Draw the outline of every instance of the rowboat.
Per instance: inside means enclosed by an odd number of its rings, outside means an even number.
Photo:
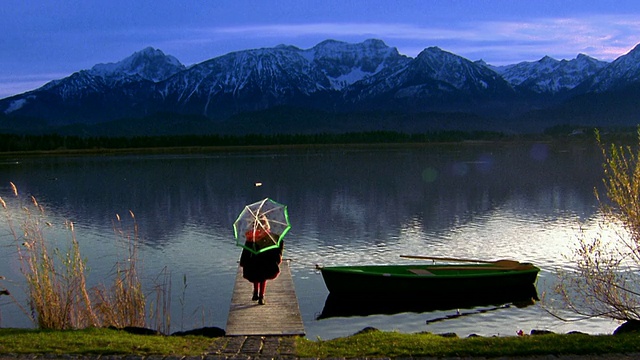
[[[540,269],[530,263],[522,263],[506,260],[502,262],[488,262],[476,264],[442,264],[380,265],[328,266],[319,267],[326,286],[331,294],[355,295],[370,294],[410,294],[447,296],[459,294],[469,294],[502,291],[511,291],[534,284]]]

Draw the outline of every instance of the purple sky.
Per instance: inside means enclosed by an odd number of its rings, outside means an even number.
[[[0,99],[37,88],[51,80],[61,78],[99,63],[116,62],[150,45],[176,57],[185,65],[190,65],[234,51],[287,44],[307,49],[326,39],[332,39],[355,43],[370,38],[376,38],[412,57],[429,46],[436,46],[471,60],[482,59],[495,66],[537,60],[547,55],[557,59],[571,59],[583,53],[601,60],[611,61],[627,52],[640,42],[640,1],[494,0],[418,0],[414,1],[346,0],[283,0],[277,1],[217,0],[3,0],[0,10]]]

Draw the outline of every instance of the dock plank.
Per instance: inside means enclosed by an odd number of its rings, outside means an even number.
[[[242,277],[242,268],[238,267],[226,328],[226,336],[272,335],[305,335],[304,327],[288,261],[284,260],[280,266],[281,272],[275,280],[268,280],[265,299],[267,305],[258,305],[256,301],[251,301],[253,288],[251,283]]]

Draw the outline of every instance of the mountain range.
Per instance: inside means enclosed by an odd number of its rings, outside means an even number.
[[[111,135],[301,133],[390,130],[409,132],[421,132],[447,129],[534,132],[561,125],[578,126],[636,126],[640,110],[640,45],[612,62],[604,62],[582,54],[571,60],[557,60],[546,56],[537,61],[503,66],[493,66],[482,61],[473,61],[436,47],[428,47],[414,58],[403,55],[380,40],[371,39],[357,44],[326,40],[307,50],[287,45],[234,52],[189,66],[157,49],[146,48],[117,63],[99,64],[61,79],[52,81],[37,89],[0,100],[0,132],[53,132],[86,135]]]

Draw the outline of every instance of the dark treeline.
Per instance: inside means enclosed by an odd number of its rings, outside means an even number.
[[[410,143],[433,142],[453,142],[467,140],[497,140],[503,138],[504,134],[493,132],[474,132],[452,131],[413,134],[381,131],[377,132],[347,133],[341,134],[286,134],[264,135],[257,134],[237,136],[217,135],[146,136],[128,137],[90,137],[68,136],[54,134],[46,135],[30,135],[0,134],[0,152],[42,151],[121,149],[199,147],[242,146],[293,145],[318,144],[354,144],[377,143]]]

